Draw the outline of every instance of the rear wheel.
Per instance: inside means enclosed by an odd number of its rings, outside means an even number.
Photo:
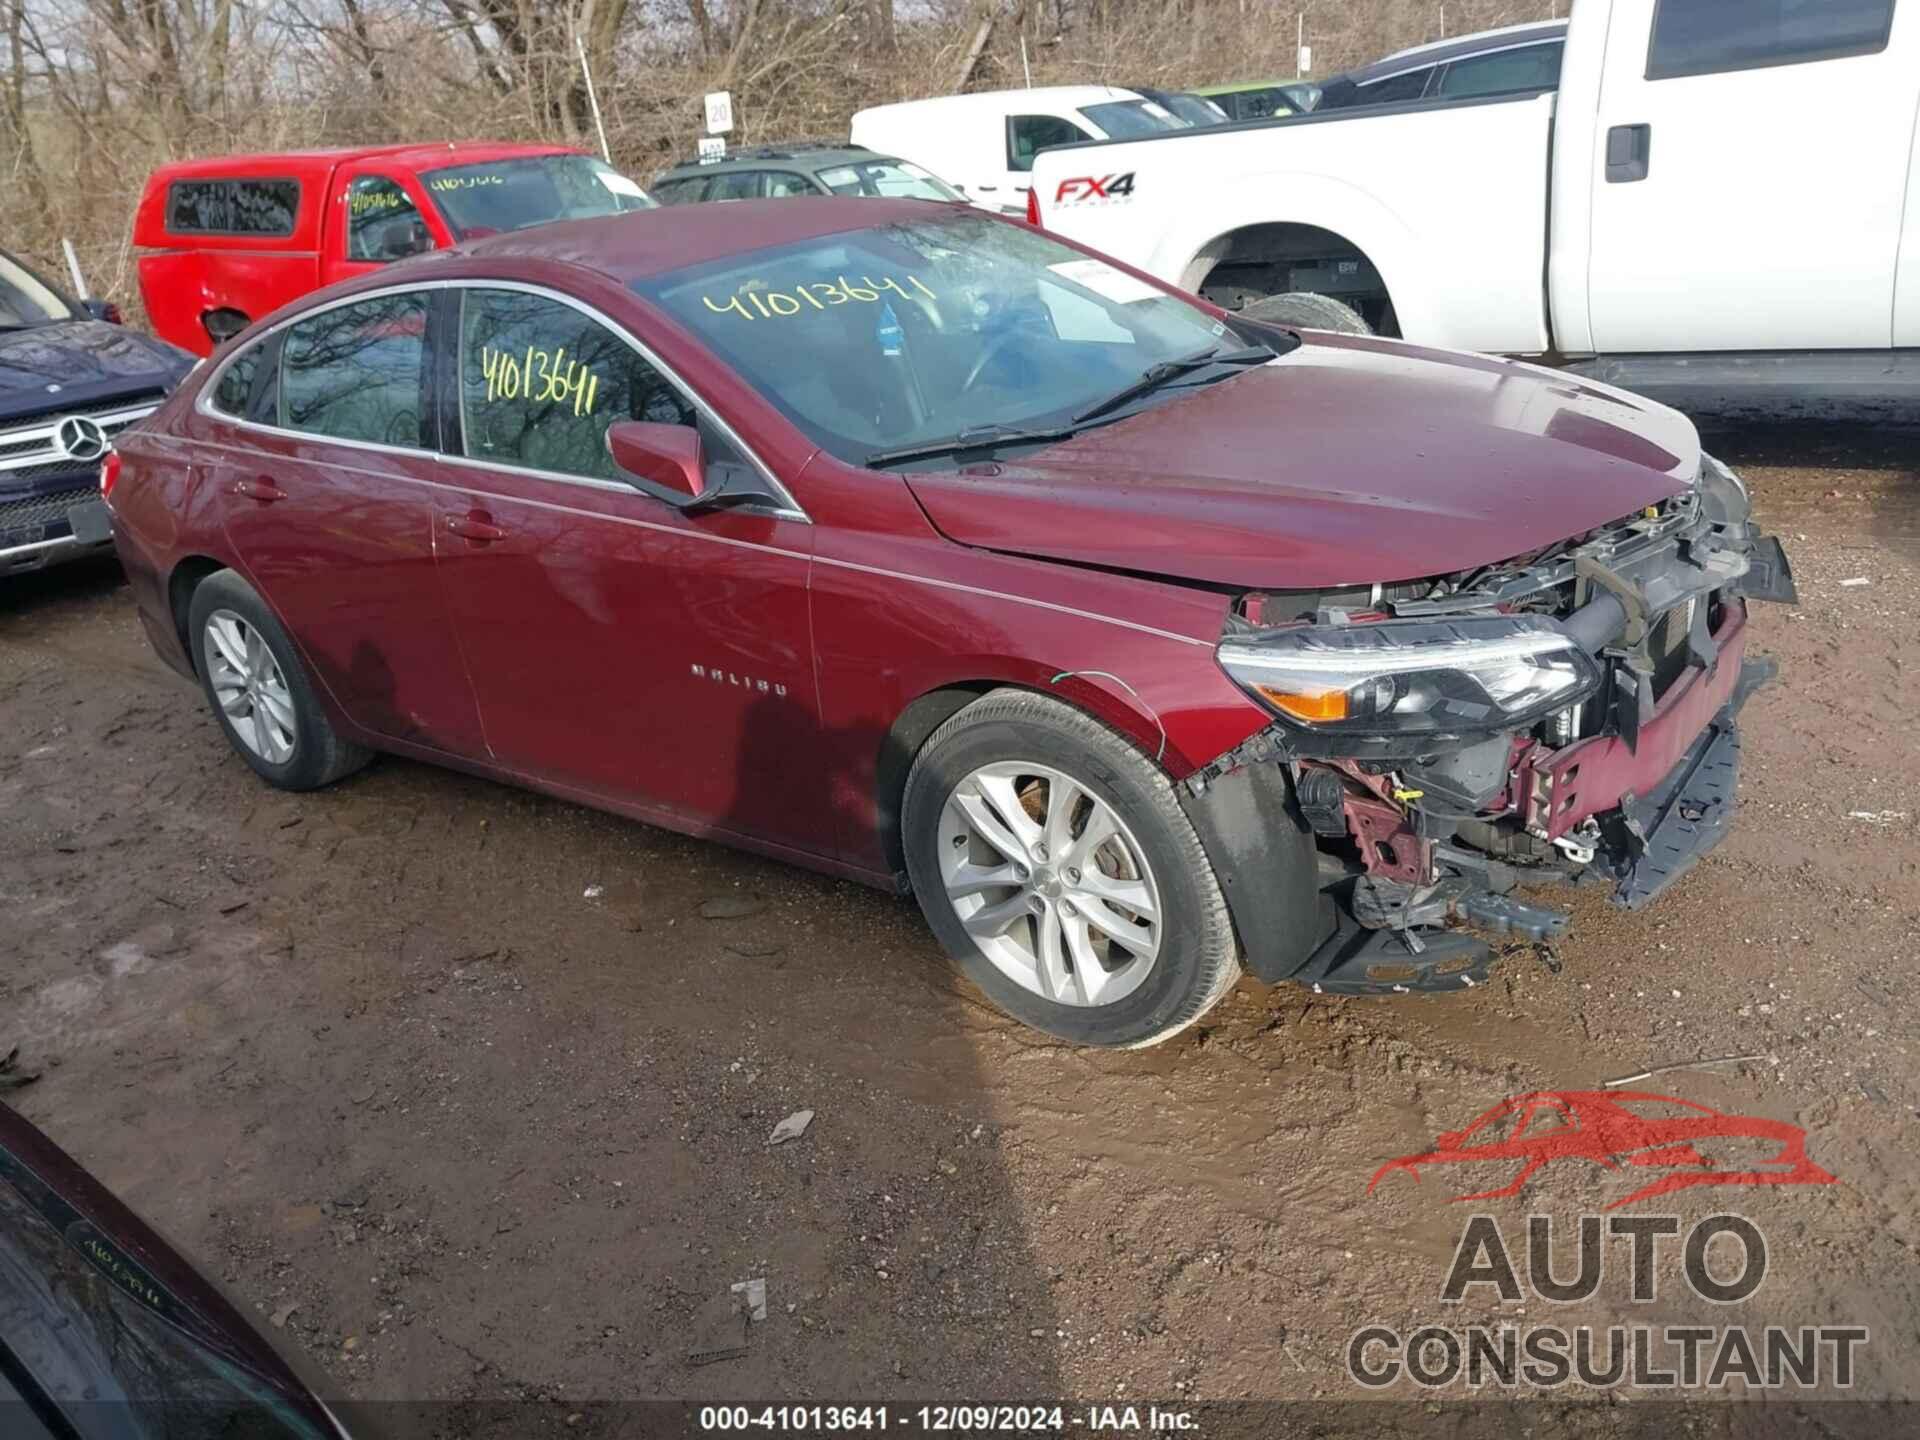
[[[1330,297],[1304,292],[1296,292],[1268,297],[1249,303],[1239,312],[1250,319],[1287,328],[1304,328],[1358,335],[1370,335],[1375,333],[1363,317],[1349,305]]]
[[[947,721],[920,751],[909,775],[903,809],[903,835],[911,880],[930,925],[964,970],[1000,1007],[1030,1026],[1076,1044],[1131,1047],[1155,1044],[1194,1023],[1223,996],[1239,974],[1236,945],[1223,896],[1202,848],[1163,773],[1129,744],[1085,714],[1048,697],[1004,689],[982,698]]]
[[[195,588],[189,609],[189,634],[196,668],[211,706],[230,743],[257,774],[280,789],[305,790],[324,786],[367,764],[371,753],[338,737],[314,695],[309,679],[287,634],[256,592],[235,571],[223,570],[209,576]]]

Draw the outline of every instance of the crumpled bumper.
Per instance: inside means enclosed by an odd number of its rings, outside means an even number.
[[[1774,661],[1744,661],[1731,697],[1665,778],[1650,793],[1625,799],[1618,813],[1602,823],[1619,880],[1613,902],[1629,910],[1641,909],[1667,890],[1726,837],[1736,809],[1741,745],[1737,717],[1747,698],[1778,672]]]

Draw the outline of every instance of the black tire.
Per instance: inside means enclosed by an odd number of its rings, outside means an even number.
[[[909,874],[929,926],[965,972],[1001,1009],[1034,1029],[1078,1045],[1136,1048],[1162,1042],[1201,1019],[1240,977],[1237,945],[1225,900],[1203,848],[1164,773],[1137,749],[1097,721],[1061,701],[1024,691],[1003,688],[980,698],[945,722],[918,752],[907,779],[902,809],[902,835]],[[1017,983],[993,963],[964,927],[944,884],[940,856],[942,815],[956,788],[984,764],[1029,761],[1058,769],[1111,809],[1130,831],[1157,882],[1162,909],[1159,949],[1139,986],[1110,1005],[1073,1005],[1053,1001]]]
[[[195,666],[212,712],[234,749],[262,779],[283,790],[302,791],[324,787],[367,765],[371,752],[338,737],[315,696],[308,675],[291,640],[270,609],[240,575],[229,569],[208,575],[193,591],[189,608],[188,639]],[[279,764],[254,751],[242,738],[216,695],[209,656],[208,619],[221,610],[238,616],[257,633],[271,652],[289,693],[294,720],[292,752]]]
[[[1247,304],[1239,313],[1252,320],[1292,329],[1302,328],[1365,336],[1375,333],[1362,316],[1350,306],[1333,298],[1306,292],[1295,292],[1261,299]]]

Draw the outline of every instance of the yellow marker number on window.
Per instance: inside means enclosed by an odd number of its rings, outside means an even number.
[[[802,283],[791,292],[771,290],[756,282],[748,282],[723,302],[704,294],[701,301],[711,314],[732,313],[750,321],[760,318],[782,318],[804,313],[807,309],[820,310],[853,302],[872,303],[880,301],[887,290],[909,301],[917,298],[913,291],[929,300],[937,299],[936,294],[915,276],[908,273],[904,283],[892,277],[863,276],[861,284],[844,274],[833,281]]]
[[[592,413],[597,402],[598,378],[583,361],[566,359],[565,346],[552,351],[528,345],[522,355],[483,346],[481,350],[481,373],[486,385],[486,401],[524,398],[533,403],[571,403],[575,416]]]

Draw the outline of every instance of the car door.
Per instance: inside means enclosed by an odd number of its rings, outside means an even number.
[[[226,363],[205,392],[212,489],[221,496],[226,533],[244,573],[298,642],[316,678],[354,722],[377,734],[459,756],[483,756],[479,718],[453,626],[437,588],[433,556],[437,426],[428,391],[427,338],[432,291],[397,291],[326,307],[275,331]]]
[[[442,588],[462,639],[490,749],[500,763],[553,785],[694,830],[715,829],[814,852],[830,848],[806,593],[813,537],[804,516],[772,506],[685,513],[620,476],[607,453],[606,431],[622,418],[697,427],[712,467],[755,463],[723,424],[620,329],[590,309],[554,292],[488,283],[449,291],[444,353],[452,488],[442,493],[436,549]]]
[[[325,222],[321,269],[323,285],[370,272],[392,261],[451,243],[451,237],[438,216],[418,192],[415,178],[400,172],[362,166],[345,169],[336,178],[336,187]]]
[[[1595,347],[1606,353],[1873,348],[1890,345],[1893,292],[1920,70],[1920,5],[1883,0],[1615,0],[1608,36],[1595,143],[1589,291]]]

